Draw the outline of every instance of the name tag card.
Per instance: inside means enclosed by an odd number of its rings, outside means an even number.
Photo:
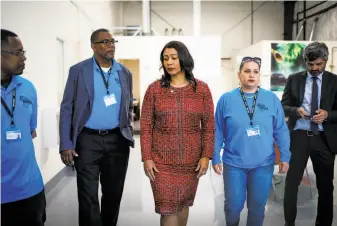
[[[108,94],[110,95],[106,95],[104,98],[104,100],[106,107],[116,104],[117,102],[114,94]]]
[[[251,128],[246,129],[248,137],[260,136],[260,133],[259,126],[257,125],[253,126],[249,127]]]
[[[14,130],[15,129],[10,129],[6,131],[6,140],[21,140],[21,131],[16,129]]]

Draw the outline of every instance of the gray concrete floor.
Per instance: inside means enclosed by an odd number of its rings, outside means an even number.
[[[154,226],[159,225],[159,216],[154,211],[154,205],[152,193],[148,178],[144,175],[140,155],[140,150],[139,137],[136,135],[136,146],[131,152],[129,165],[121,207],[118,226]],[[225,226],[223,208],[223,182],[221,177],[209,170],[207,174],[200,181],[196,197],[194,206],[190,209],[189,226]],[[69,168],[66,175],[47,195],[47,219],[46,226],[74,226],[78,225],[77,221],[78,209],[76,182],[75,173]],[[302,184],[299,189],[298,204],[297,226],[314,226],[314,220],[316,216],[317,192],[315,185],[315,178],[310,162],[308,168],[310,180],[312,184],[312,194],[310,191],[310,186]],[[265,226],[284,226],[282,196],[284,185],[285,184],[281,183],[276,186],[276,201],[274,190],[271,190],[270,195],[266,209]],[[245,208],[241,215],[241,221],[240,226],[244,226],[246,222],[247,210]],[[335,191],[335,220],[333,224],[337,226],[337,210],[336,189]]]

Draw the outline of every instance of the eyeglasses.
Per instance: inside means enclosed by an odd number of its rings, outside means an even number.
[[[11,54],[17,56],[25,56],[26,52],[27,51],[21,50],[11,51],[1,50],[2,53],[6,53]]]
[[[241,64],[247,62],[251,62],[252,61],[256,62],[260,67],[261,65],[261,60],[262,62],[261,58],[257,57],[244,57],[242,60]]]
[[[104,44],[106,46],[113,45],[118,42],[117,40],[113,39],[112,40],[104,39],[104,40],[93,43],[94,44]]]

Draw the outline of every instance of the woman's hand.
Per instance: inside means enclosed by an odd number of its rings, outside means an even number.
[[[283,174],[288,172],[289,168],[289,164],[286,162],[283,162],[279,163],[279,173]]]
[[[197,176],[197,178],[201,178],[200,177],[206,174],[208,167],[209,163],[209,159],[208,157],[204,157],[200,159],[198,163],[198,165],[195,171],[199,171],[199,172]]]
[[[215,164],[217,165],[213,165],[213,170],[219,175],[223,174],[222,173],[222,164]]]
[[[149,177],[151,181],[154,181],[155,178],[154,171],[158,173],[159,172],[155,166],[154,162],[151,160],[145,160],[144,163],[144,170],[145,174]]]

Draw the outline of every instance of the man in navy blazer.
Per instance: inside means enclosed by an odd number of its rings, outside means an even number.
[[[60,148],[61,158],[64,164],[70,165],[74,163],[77,174],[77,182],[79,209],[79,226],[112,226],[117,224],[120,205],[128,163],[130,146],[134,147],[133,130],[131,125],[133,108],[132,85],[132,74],[114,59],[116,41],[106,29],[100,29],[93,32],[91,36],[91,47],[94,53],[93,57],[83,61],[71,67],[65,89],[60,111]],[[101,212],[99,207],[98,194],[99,177],[102,189]]]

